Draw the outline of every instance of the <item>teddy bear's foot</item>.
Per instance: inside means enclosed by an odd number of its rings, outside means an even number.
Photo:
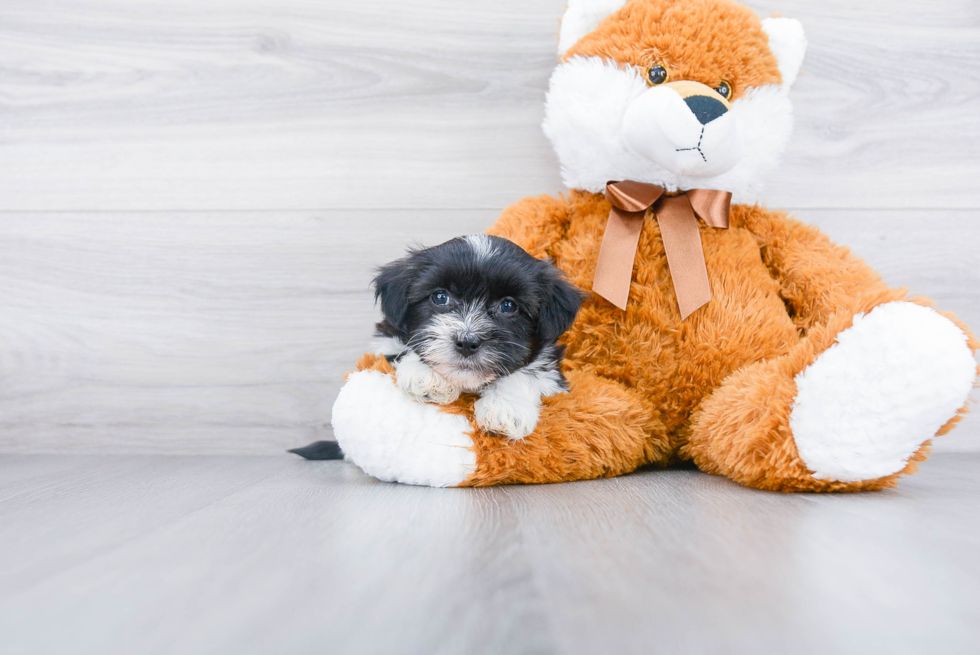
[[[333,407],[332,422],[336,439],[347,457],[367,473],[381,480],[440,487],[455,486],[467,479],[476,469],[476,458],[470,433],[472,428],[464,416],[444,412],[437,406],[417,402],[401,391],[388,374],[375,370],[363,370],[350,374]]]
[[[789,423],[799,455],[815,478],[848,482],[878,478],[901,471],[909,458],[965,405],[978,368],[964,334],[953,322],[929,308],[906,302],[891,302],[855,318],[852,326],[837,335],[837,342],[795,377],[797,392]]]
[[[914,470],[915,462],[924,459],[923,443],[950,426],[967,401],[978,370],[971,349],[977,344],[953,322],[927,307],[901,301],[880,305],[864,315],[836,317],[829,326],[815,328],[787,354],[752,364],[733,373],[705,400],[692,418],[690,441],[681,450],[704,471],[725,476],[750,487],[782,491],[851,491],[879,489],[896,485],[899,476]]]

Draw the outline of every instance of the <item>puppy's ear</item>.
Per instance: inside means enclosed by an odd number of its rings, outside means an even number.
[[[409,258],[402,258],[380,268],[372,283],[375,289],[375,301],[380,300],[382,312],[386,321],[399,332],[407,332],[408,327],[407,323],[411,285],[417,274],[417,266],[413,265]]]
[[[543,293],[543,300],[538,319],[538,338],[543,341],[555,341],[570,328],[573,323],[579,308],[585,297],[583,293],[569,281],[565,277],[553,264],[546,260],[541,262],[542,267],[547,267],[542,271]]]

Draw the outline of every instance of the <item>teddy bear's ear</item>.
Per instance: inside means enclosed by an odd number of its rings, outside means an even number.
[[[608,16],[626,4],[626,0],[569,0],[567,9],[561,21],[561,26],[559,36],[559,55],[563,54],[575,44],[581,38],[592,31]]]
[[[788,88],[794,84],[805,54],[807,43],[806,37],[801,23],[795,19],[779,17],[771,17],[762,20],[762,27],[768,36],[770,49],[776,58],[784,87]]]

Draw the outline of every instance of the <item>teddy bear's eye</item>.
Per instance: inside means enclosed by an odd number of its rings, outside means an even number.
[[[732,89],[731,85],[728,81],[722,80],[721,82],[715,89],[717,93],[727,100],[731,98],[732,93]]]
[[[650,67],[647,72],[647,77],[649,85],[659,85],[664,83],[668,78],[668,73],[665,67],[659,64]]]

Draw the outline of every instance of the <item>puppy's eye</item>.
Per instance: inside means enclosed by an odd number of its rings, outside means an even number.
[[[718,87],[715,88],[716,92],[728,101],[731,98],[733,90],[731,85],[728,81],[722,80]]]
[[[518,310],[518,306],[516,302],[511,298],[505,298],[501,300],[498,306],[499,312],[504,315],[511,315],[515,314]]]
[[[668,71],[663,65],[657,64],[649,68],[647,72],[647,81],[652,86],[660,85],[667,81],[668,77]]]
[[[450,296],[448,292],[444,290],[438,290],[432,294],[431,299],[434,305],[441,306],[445,306],[449,304],[450,300]]]

